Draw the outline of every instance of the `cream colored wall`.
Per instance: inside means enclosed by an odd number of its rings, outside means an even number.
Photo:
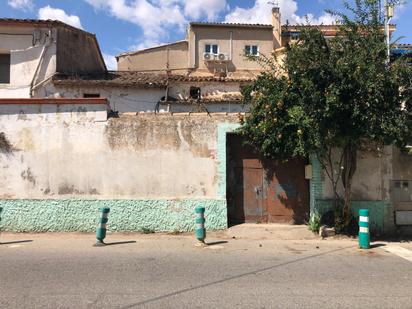
[[[218,197],[218,171],[219,161],[217,157],[218,145],[217,141],[218,127],[221,123],[237,122],[237,116],[213,115],[156,115],[152,114],[136,115],[122,115],[118,118],[106,119],[105,105],[0,105],[0,130],[12,146],[11,152],[0,151],[0,162],[2,169],[0,176],[0,199],[51,199],[84,198],[99,199],[170,198],[191,197],[214,198]]]
[[[385,146],[384,149],[378,152],[359,152],[358,157],[357,168],[353,178],[352,191],[352,200],[390,200],[390,184],[393,177],[393,147],[389,146]],[[326,173],[323,171],[323,198],[328,199],[333,198],[333,192],[331,182]],[[339,168],[338,166],[339,158],[336,152],[333,161],[335,165],[334,173],[337,175]],[[341,182],[338,189],[343,197],[343,188]]]
[[[37,76],[34,81],[34,85],[44,80],[53,75],[56,70],[56,34],[54,30],[52,33],[52,40],[48,43],[45,42],[45,34],[49,32],[46,28],[41,30],[41,41],[36,43],[33,47],[33,27],[6,27],[4,26],[0,28],[0,33],[8,33],[6,34],[0,34],[0,52],[5,52],[10,53],[11,57],[10,80],[10,84],[0,84],[0,97],[5,98],[26,98],[30,97],[30,85],[35,75],[36,68],[40,64]],[[39,58],[44,49],[43,59]]]
[[[191,60],[199,70],[204,70],[213,72],[216,65],[211,62],[205,62],[203,59],[205,44],[219,44],[219,53],[224,53],[230,55],[231,51],[230,44],[230,35],[232,32],[233,49],[232,56],[232,60],[227,63],[228,68],[231,72],[239,70],[260,70],[261,66],[255,62],[247,60],[244,56],[244,50],[246,45],[258,45],[260,54],[269,55],[273,50],[273,34],[272,29],[260,28],[254,28],[225,27],[195,26],[190,29],[193,33],[190,37],[195,38],[196,42],[196,61]]]
[[[186,70],[188,67],[188,46],[187,42],[179,42],[179,43],[151,49],[134,54],[122,56],[118,57],[118,71],[138,71],[165,70],[168,68],[167,63],[169,63],[169,70]]]

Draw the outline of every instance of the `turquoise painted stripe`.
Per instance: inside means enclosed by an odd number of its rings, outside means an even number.
[[[369,226],[371,233],[384,233],[385,229],[384,223],[386,219],[385,215],[388,216],[387,211],[390,207],[390,203],[382,200],[383,201],[352,201],[351,209],[354,216],[358,218],[360,209],[365,209],[369,211]],[[318,213],[318,214],[322,214],[328,211],[333,209],[333,204],[332,200],[315,199],[314,211]]]
[[[137,232],[148,229],[158,232],[187,232],[195,230],[195,208],[199,205],[203,205],[207,210],[205,227],[209,230],[219,230],[227,228],[227,207],[225,199],[191,199],[171,200],[163,199],[157,200],[153,199],[133,200],[89,200],[72,199],[68,200],[0,200],[0,208],[4,208],[1,214],[0,227],[1,231],[20,232],[95,232],[99,221],[99,208],[110,207],[110,222],[109,231],[126,231]]]
[[[222,123],[218,125],[217,155],[218,163],[218,196],[222,198],[226,198],[226,172],[227,174],[226,167],[226,151],[227,133],[233,132],[242,126],[238,123]]]

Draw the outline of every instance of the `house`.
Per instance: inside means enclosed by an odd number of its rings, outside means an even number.
[[[44,87],[57,72],[68,74],[102,73],[107,70],[95,35],[73,27],[61,22],[49,20],[9,19],[1,18],[0,23],[0,97],[19,98],[46,97],[52,94],[46,92]]]
[[[240,126],[245,108],[241,103],[240,89],[253,81],[262,69],[257,63],[248,61],[243,53],[269,55],[273,52],[281,52],[284,45],[299,34],[301,26],[281,26],[279,9],[273,9],[273,25],[190,23],[186,40],[118,56],[119,71],[107,71],[94,35],[56,21],[17,20],[0,19],[1,32],[0,93],[0,161],[3,167],[0,177],[0,206],[3,210],[0,229],[12,231],[94,231],[98,207],[111,207],[110,229],[117,231],[136,231],[144,229],[159,231],[189,231],[194,229],[194,207],[200,204],[206,206],[207,229],[221,229],[238,222],[277,222],[300,223],[308,219],[309,214],[330,209],[333,192],[318,161],[314,158],[281,162],[265,162],[251,149],[244,146],[236,131]],[[369,208],[371,212],[371,230],[378,233],[412,230],[412,156],[393,147],[386,147],[378,152],[365,150],[361,152],[353,186],[353,209]],[[320,26],[326,36],[336,35],[336,26]],[[115,118],[109,109],[121,112]]]
[[[63,97],[81,97],[85,95],[103,96],[108,98],[113,109],[120,112],[151,112],[156,111],[179,112],[193,112],[197,111],[238,113],[247,111],[248,107],[242,104],[241,89],[255,79],[262,69],[260,64],[247,58],[245,54],[270,56],[275,52],[281,54],[285,44],[297,36],[302,26],[281,26],[281,18],[279,8],[273,8],[272,13],[272,24],[242,24],[195,22],[190,23],[184,40],[152,47],[142,50],[124,53],[117,56],[118,71],[99,74],[59,74],[53,77],[51,91]],[[336,35],[337,27],[333,25],[320,25],[326,37]]]

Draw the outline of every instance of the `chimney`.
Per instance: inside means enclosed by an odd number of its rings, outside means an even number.
[[[282,36],[281,21],[281,17],[280,8],[278,7],[273,7],[272,10],[272,16],[273,36],[273,42],[274,48],[275,50],[281,47],[282,47]]]

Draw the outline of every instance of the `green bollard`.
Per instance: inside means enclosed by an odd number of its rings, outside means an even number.
[[[205,208],[200,206],[195,208],[196,217],[195,221],[196,225],[195,235],[198,241],[198,245],[203,246],[201,245],[205,245],[206,231],[205,226],[204,228],[205,222],[204,214],[205,212]]]
[[[96,231],[96,237],[97,241],[95,245],[93,246],[105,246],[104,240],[106,236],[106,227],[108,220],[108,215],[110,211],[110,208],[104,207],[106,208],[101,208],[98,210],[102,213],[101,214],[99,222],[99,225]]]
[[[359,248],[364,249],[369,249],[370,247],[370,242],[369,221],[369,210],[367,209],[360,209],[359,212]]]

